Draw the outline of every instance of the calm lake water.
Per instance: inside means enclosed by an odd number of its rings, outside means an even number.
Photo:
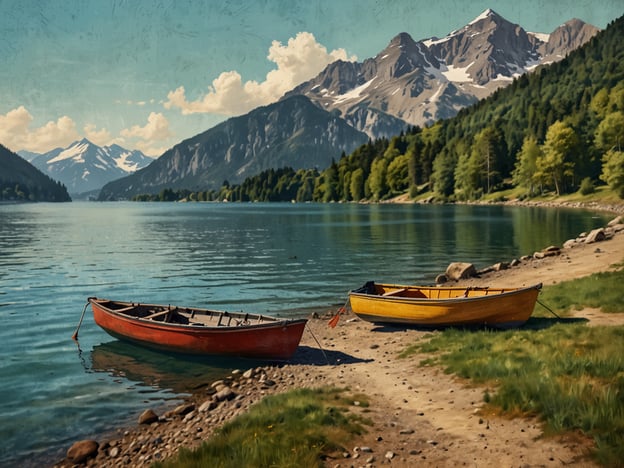
[[[560,244],[581,232],[606,224],[611,216],[585,211],[493,206],[453,206],[317,204],[197,204],[85,203],[0,205],[0,466],[34,466],[61,459],[72,442],[133,422],[144,408],[174,404],[182,395],[231,371],[254,363],[212,359],[190,360],[144,350],[117,341],[95,326],[89,309],[81,326],[78,345],[71,339],[88,296],[95,296],[141,302],[168,303],[300,317],[314,310],[324,312],[344,304],[348,291],[369,280],[430,284],[453,261],[473,262],[477,268],[529,254],[550,244]]]

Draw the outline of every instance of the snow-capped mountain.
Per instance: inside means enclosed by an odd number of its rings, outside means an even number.
[[[452,117],[461,109],[491,94],[497,89],[510,83],[514,78],[532,70],[542,64],[560,60],[569,52],[591,39],[600,29],[575,19],[567,22],[550,34],[528,33],[520,26],[509,22],[489,8],[464,27],[450,33],[443,38],[430,38],[415,42],[408,33],[398,34],[382,52],[362,62],[334,62],[313,79],[298,86],[285,95],[304,94],[324,110],[337,111],[352,126],[374,138],[396,135],[409,124],[423,126],[444,118]]]
[[[17,153],[50,177],[63,183],[70,194],[79,194],[97,190],[109,182],[134,172],[150,164],[154,160],[137,150],[128,150],[116,145],[100,147],[85,139],[73,143],[66,148],[58,148],[44,154],[40,154],[21,151]]]

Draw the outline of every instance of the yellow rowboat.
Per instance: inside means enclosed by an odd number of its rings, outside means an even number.
[[[512,328],[519,327],[527,321],[532,313],[542,284],[521,288],[459,287],[429,287],[383,284],[370,281],[363,286],[349,293],[350,308],[359,318],[373,323],[398,324],[427,327],[468,326],[487,326],[497,328]]]

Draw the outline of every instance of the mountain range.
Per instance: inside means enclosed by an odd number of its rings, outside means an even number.
[[[366,140],[394,136],[414,125],[424,126],[441,119],[453,117],[460,110],[491,94],[517,77],[538,67],[564,58],[568,52],[587,42],[599,29],[576,19],[570,20],[549,34],[530,33],[491,10],[487,10],[463,28],[452,32],[443,38],[431,38],[415,42],[408,33],[398,34],[385,49],[374,57],[360,62],[333,62],[313,79],[296,87],[277,102],[231,119],[173,147],[146,168],[103,187],[99,200],[126,198],[143,193],[157,193],[164,188],[184,188],[192,190],[218,189],[223,182],[238,183],[264,169],[288,166],[295,168],[326,167],[343,152],[349,153]]]
[[[338,117],[315,106],[305,96],[293,96],[278,103],[258,108],[243,116],[232,118],[199,135],[184,141],[169,150],[147,167],[129,176],[109,183],[100,192],[99,200],[125,199],[141,193],[157,193],[166,188],[178,189],[205,190],[220,187],[224,182],[237,183],[266,169],[289,166],[295,169],[317,167],[322,170],[331,163],[332,158],[338,159],[341,153],[347,153],[368,140],[366,135],[354,129]]]
[[[85,139],[73,143],[66,148],[57,148],[43,154],[21,151],[17,153],[44,173],[65,185],[69,193],[74,197],[101,189],[105,184],[113,180],[118,179],[149,165],[154,160],[137,150],[127,150],[118,145],[100,147]]]
[[[489,8],[464,27],[441,38],[433,37],[415,42],[408,33],[402,33],[393,38],[388,46],[373,58],[367,59],[360,63],[337,61],[331,64],[315,78],[294,88],[286,96],[303,94],[318,106],[330,112],[336,112],[352,126],[374,138],[389,137],[399,134],[408,124],[423,127],[441,119],[453,117],[459,110],[491,94],[499,88],[511,83],[513,79],[533,70],[538,66],[560,60],[573,50],[591,39],[600,29],[576,19],[569,20],[550,34],[528,33],[521,27],[506,20]]]

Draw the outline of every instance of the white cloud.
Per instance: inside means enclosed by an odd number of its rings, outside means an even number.
[[[238,115],[249,111],[256,107],[273,103],[294,87],[314,77],[329,64],[339,59],[353,61],[358,59],[354,56],[348,59],[345,49],[337,49],[328,53],[326,48],[317,42],[313,34],[306,32],[300,32],[285,45],[278,41],[272,42],[267,59],[275,63],[277,68],[268,72],[263,83],[251,80],[243,83],[241,75],[235,71],[223,72],[214,80],[207,93],[194,101],[187,101],[184,85],[168,93],[168,100],[163,104],[166,109],[179,108],[183,114],[204,113],[214,113],[228,115]]]
[[[168,148],[159,143],[173,135],[169,127],[169,122],[163,114],[159,113],[151,112],[148,118],[148,123],[144,126],[135,125],[127,129],[123,129],[120,133],[122,137],[132,140],[135,140],[132,146],[142,151],[147,155],[152,156],[157,156],[163,153]]]
[[[110,132],[105,128],[98,130],[97,129],[95,124],[88,124],[84,126],[83,130],[86,138],[93,143],[99,146],[109,146],[116,143],[120,145],[123,140],[119,138],[114,138]]]
[[[0,143],[14,151],[26,150],[30,151],[43,153],[57,147],[65,147],[80,138],[76,128],[76,124],[70,117],[64,116],[60,117],[55,121],[50,121],[40,127],[31,129],[30,126],[34,118],[23,105],[10,111],[5,115],[0,115]]]
[[[169,122],[163,114],[159,113],[151,112],[148,118],[148,123],[142,127],[135,125],[128,129],[124,129],[120,132],[123,137],[130,138],[137,138],[145,140],[163,140],[172,135],[169,129]]]
[[[161,146],[155,145],[153,141],[137,141],[134,147],[142,152],[147,156],[155,158],[161,155],[171,147],[166,145]]]
[[[75,122],[69,117],[65,116],[58,118],[57,122],[51,121],[40,127],[32,129],[30,127],[34,119],[30,113],[23,105],[10,111],[5,115],[0,115],[0,143],[15,152],[23,150],[39,153],[44,153],[56,148],[65,148],[82,137],[77,130]],[[116,137],[106,128],[98,129],[95,124],[86,124],[83,128],[84,136],[96,145],[103,146],[109,146],[113,144],[139,149],[149,156],[159,156],[169,147],[162,143],[174,134],[169,130],[169,121],[160,113],[151,112],[145,126],[135,125],[128,129],[121,130],[120,135]]]

